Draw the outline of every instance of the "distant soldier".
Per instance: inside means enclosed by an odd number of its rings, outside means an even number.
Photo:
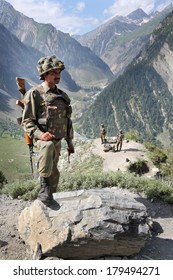
[[[123,134],[122,130],[120,130],[117,136],[117,152],[118,150],[121,151],[123,139],[124,138],[124,134]]]
[[[101,142],[102,144],[106,143],[106,130],[103,123],[100,125],[100,134]]]

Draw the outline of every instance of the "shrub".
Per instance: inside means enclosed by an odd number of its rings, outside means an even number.
[[[161,163],[165,163],[167,159],[167,155],[160,149],[154,145],[150,143],[146,143],[144,144],[146,148],[147,148],[150,153],[149,152],[149,156],[155,166],[156,165],[158,167],[159,167]]]
[[[130,131],[125,133],[125,139],[127,140],[131,140],[136,142],[140,142],[140,138],[138,132],[135,130],[130,130]]]
[[[142,159],[139,159],[139,160],[133,163],[130,163],[129,167],[128,168],[129,171],[139,175],[141,176],[143,174],[148,172],[149,170],[149,168],[147,164],[147,161]]]
[[[34,180],[30,180],[26,181],[18,181],[14,183],[10,184],[8,184],[2,189],[1,193],[9,195],[13,198],[22,198],[25,200],[32,200],[36,198],[39,190],[40,188],[38,184],[38,181]]]
[[[82,189],[100,188],[111,187],[117,187],[131,190],[136,192],[143,193],[149,198],[154,198],[159,199],[168,203],[173,203],[173,188],[168,186],[169,185],[165,182],[150,179],[145,177],[141,177],[128,172],[124,172],[116,171],[118,172],[100,173],[94,173],[96,174],[91,173],[86,175],[82,174],[69,174],[68,177],[64,174],[60,180],[61,191],[72,191]]]
[[[167,184],[160,181],[157,181],[157,184],[148,184],[147,189],[146,187],[145,192],[148,198],[156,198],[160,200],[164,201],[168,203],[173,203],[173,188],[167,185]]]

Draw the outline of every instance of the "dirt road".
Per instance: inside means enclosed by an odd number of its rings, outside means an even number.
[[[139,160],[137,159],[142,159],[147,161],[147,165],[149,166],[150,170],[146,175],[147,176],[153,175],[155,168],[155,167],[152,162],[148,157],[146,148],[142,144],[132,141],[126,142],[128,141],[123,141],[122,150],[117,152],[111,152],[113,151],[105,152],[104,151],[104,145],[102,145],[100,139],[95,139],[93,145],[93,153],[100,156],[104,159],[103,164],[103,169],[105,172],[108,171],[118,171],[118,170],[122,171],[126,171],[129,164],[129,162],[133,162]],[[111,144],[112,147],[115,144]]]

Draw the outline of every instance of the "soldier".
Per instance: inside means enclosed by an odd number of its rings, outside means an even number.
[[[33,140],[34,144],[39,150],[38,171],[40,178],[40,184],[41,188],[38,194],[38,199],[42,201],[44,204],[49,205],[53,202],[53,195],[57,190],[60,174],[57,166],[59,159],[61,147],[61,140],[64,138],[67,142],[69,154],[74,152],[74,148],[72,140],[73,138],[73,128],[71,118],[72,110],[70,104],[70,99],[66,93],[59,89],[55,84],[59,84],[61,71],[65,68],[64,63],[58,59],[55,55],[43,57],[38,61],[37,69],[40,77],[40,79],[44,81],[39,85],[33,87],[26,93],[24,101],[24,109],[22,123],[24,129]]]
[[[107,143],[106,142],[106,130],[103,123],[100,125],[100,132],[101,144]]]
[[[119,148],[119,151],[121,151],[123,139],[124,138],[124,134],[123,134],[122,130],[120,130],[117,136],[117,152]]]

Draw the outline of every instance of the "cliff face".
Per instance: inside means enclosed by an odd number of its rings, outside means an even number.
[[[164,43],[163,47],[162,47],[158,56],[153,62],[153,67],[162,78],[167,85],[170,92],[173,95],[173,57],[173,50],[172,52],[168,44],[169,43]]]

